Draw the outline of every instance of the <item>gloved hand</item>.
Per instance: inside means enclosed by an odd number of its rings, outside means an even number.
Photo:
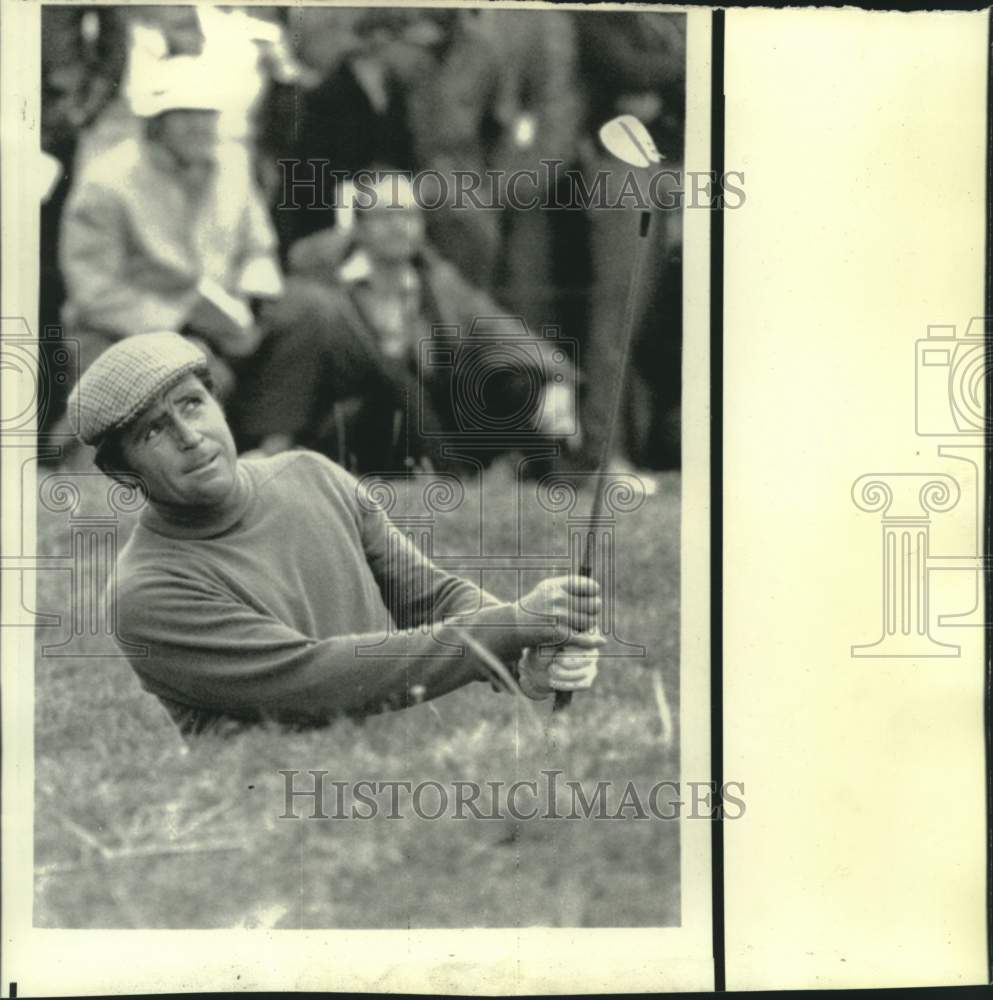
[[[592,687],[598,673],[598,649],[606,642],[602,635],[597,631],[573,632],[566,644],[556,648],[552,656],[542,656],[536,647],[526,647],[520,663],[519,680],[521,690],[532,700],[541,700],[548,697],[555,691],[568,691],[587,690]]]

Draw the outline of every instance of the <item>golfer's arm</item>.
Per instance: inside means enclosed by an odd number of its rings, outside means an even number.
[[[146,689],[181,703],[246,718],[269,718],[289,722],[322,722],[339,715],[369,713],[396,708],[441,695],[474,680],[488,679],[486,668],[461,644],[453,626],[438,623],[430,629],[337,636],[316,641],[236,600],[201,580],[147,579],[132,586],[120,609],[121,636],[148,648],[148,656],[131,660]]]
[[[434,637],[460,643],[458,632],[465,631],[513,671],[526,645],[554,641],[554,635],[545,636],[544,631],[527,619],[516,604],[504,602],[469,581],[441,569],[411,542],[396,531],[382,512],[366,513],[362,537],[366,555],[394,621],[402,629],[422,629],[429,625]],[[388,547],[385,540],[391,528],[394,532],[393,544]],[[497,681],[493,686],[501,690]]]
[[[428,623],[441,623],[451,616],[471,615],[485,608],[500,605],[498,599],[472,583],[439,567],[402,533],[396,530],[384,512],[366,507],[361,513],[362,521],[361,530],[364,553],[391,616],[400,629],[418,628]]]

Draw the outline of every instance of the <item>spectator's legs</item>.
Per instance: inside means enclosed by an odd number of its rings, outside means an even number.
[[[264,309],[260,321],[268,333],[256,354],[238,364],[238,390],[230,406],[230,417],[240,444],[253,447],[264,437],[275,434],[285,435],[298,440],[314,427],[324,407],[348,392],[368,362],[354,336],[340,321],[330,292],[315,282],[291,279],[287,283],[284,296]]]
[[[446,193],[449,199],[444,204],[425,212],[425,221],[429,240],[446,259],[457,264],[462,275],[474,286],[492,293],[497,282],[501,237],[500,211],[472,207],[464,201],[456,208],[456,183],[453,175],[442,168],[438,171],[445,178],[445,186],[433,191],[427,183],[422,184],[419,193],[427,205],[435,206]],[[470,170],[470,164],[463,169]]]
[[[295,443],[318,449],[343,464],[362,471],[389,471],[400,467],[406,454],[424,452],[419,429],[438,426],[430,402],[420,398],[415,374],[405,366],[382,357],[359,318],[345,319],[338,294],[309,279],[290,279],[284,297],[264,310],[261,320],[268,334],[257,354],[238,367],[239,386],[229,414],[240,448],[257,447],[267,436],[280,435]],[[428,404],[419,414],[416,407]]]
[[[560,322],[557,307],[553,269],[554,263],[551,213],[544,211],[528,211],[505,208],[501,210],[503,228],[503,239],[499,257],[499,286],[495,291],[497,300],[510,309],[522,315],[535,334],[539,333],[542,326]]]
[[[582,417],[589,463],[599,462],[616,392],[621,394],[622,409],[616,438],[615,453],[618,458],[634,459],[643,451],[651,426],[656,372],[629,363],[623,383],[619,383],[624,317],[639,238],[638,233],[640,211],[635,207],[599,208],[591,212],[591,250],[593,275],[589,332],[579,363],[583,374]],[[673,331],[656,329],[652,323],[650,305],[662,278],[669,239],[665,213],[655,209],[644,264],[645,277],[634,310],[633,357],[645,339],[672,336]],[[628,168],[617,168],[611,160],[607,204],[616,204]],[[633,205],[631,198],[620,204]],[[594,166],[605,166],[606,160]]]

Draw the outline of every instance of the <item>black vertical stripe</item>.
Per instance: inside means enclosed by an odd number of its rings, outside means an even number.
[[[712,924],[715,990],[723,992],[725,988],[724,870],[723,805],[723,601],[723,339],[724,241],[723,192],[725,119],[724,98],[724,11],[716,10],[712,16],[711,133],[711,167],[717,179],[713,189],[710,236],[710,377],[711,430],[710,439],[711,560],[710,564],[711,666],[710,690],[711,778],[715,789],[714,802],[717,813],[711,824]]]

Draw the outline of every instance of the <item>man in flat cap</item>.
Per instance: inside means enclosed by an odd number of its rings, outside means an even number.
[[[452,617],[511,671],[528,697],[545,699],[554,690],[587,689],[596,677],[598,584],[580,575],[545,579],[519,602],[505,605],[467,581],[444,572],[411,545],[399,554],[388,545],[389,521],[351,475],[322,455],[298,449],[267,458],[239,460],[223,412],[211,393],[206,357],[189,340],[170,332],[135,335],[119,342],[95,360],[74,390],[81,440],[96,447],[96,464],[109,475],[138,477],[150,501],[117,563],[119,637],[147,648],[147,656],[132,656],[131,663],[143,686],[160,699],[182,732],[189,735],[268,720],[302,726],[323,725],[342,715],[358,716],[406,706],[490,677],[484,663],[462,647]],[[553,657],[539,655],[537,646],[560,644]],[[359,654],[376,643],[376,657]]]

